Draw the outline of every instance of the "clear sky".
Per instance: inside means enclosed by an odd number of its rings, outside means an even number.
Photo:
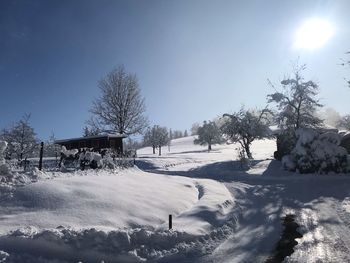
[[[146,100],[147,114],[152,124],[160,124],[176,129],[190,129],[192,122],[199,122],[239,109],[242,104],[248,107],[265,106],[266,94],[274,92],[267,83],[268,78],[276,84],[291,71],[291,61],[300,58],[300,62],[308,64],[306,75],[320,84],[320,96],[324,104],[342,113],[349,113],[350,90],[343,79],[350,76],[350,70],[340,66],[341,60],[350,49],[350,1],[295,1],[224,1],[164,0],[160,1],[54,0],[0,0],[0,128],[7,127],[26,113],[32,113],[31,121],[40,139],[47,139],[52,130],[58,138],[80,136],[92,101],[98,94],[97,81],[116,66],[123,63],[127,70],[138,75],[141,90]],[[300,49],[294,47],[297,29],[310,18],[320,18],[329,21],[334,33],[324,45],[316,49]]]

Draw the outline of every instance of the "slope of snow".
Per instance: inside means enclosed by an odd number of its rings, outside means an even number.
[[[129,169],[115,176],[102,172],[97,176],[90,175],[61,178],[42,181],[19,188],[14,193],[11,203],[1,209],[2,222],[0,229],[0,235],[24,226],[31,226],[39,229],[54,228],[60,225],[74,229],[89,228],[95,228],[103,230],[112,230],[116,228],[150,226],[155,227],[167,222],[169,213],[175,216],[181,215],[181,222],[186,221],[192,226],[188,228],[185,223],[178,224],[174,220],[174,229],[181,231],[185,230],[192,234],[207,233],[211,228],[209,223],[203,218],[196,216],[186,216],[180,213],[185,212],[195,215],[202,211],[218,212],[220,205],[233,202],[232,197],[224,186],[218,182],[207,180],[195,180],[183,177],[175,177],[146,173],[136,169]]]
[[[156,149],[156,154],[152,154],[152,147],[147,147],[137,150],[138,160],[137,165],[142,169],[149,170],[158,169],[170,171],[188,171],[188,170],[200,167],[217,162],[222,162],[235,161],[237,158],[237,149],[240,144],[229,144],[213,145],[210,152],[207,151],[207,146],[194,145],[193,141],[197,137],[192,136],[176,139],[171,141],[170,152],[167,146],[162,147],[162,155],[158,157],[158,152]],[[275,140],[260,140],[252,142],[253,157],[257,160],[264,160],[273,158],[273,154],[276,149],[276,144]],[[220,170],[219,173],[224,171]]]

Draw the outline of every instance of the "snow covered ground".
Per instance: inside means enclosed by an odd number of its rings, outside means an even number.
[[[271,256],[282,231],[281,219],[287,214],[294,214],[303,237],[299,239],[294,253],[285,259],[286,262],[350,262],[350,175],[301,175],[283,171],[279,162],[271,159],[276,146],[274,140],[261,140],[253,143],[254,166],[248,171],[242,171],[235,149],[238,145],[215,145],[209,154],[204,146],[193,145],[193,136],[174,140],[168,152],[167,146],[162,149],[162,156],[153,155],[150,147],[139,149],[135,168],[113,171],[80,171],[72,173],[49,172],[43,173],[36,171],[27,174],[17,175],[10,181],[1,183],[0,216],[0,262],[79,262],[137,262],[141,261],[174,262],[263,262]],[[173,214],[173,230],[168,230],[168,214]]]

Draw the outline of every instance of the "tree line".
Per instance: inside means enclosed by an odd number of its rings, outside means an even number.
[[[265,108],[261,109],[247,109],[243,107],[236,112],[223,114],[220,118],[213,121],[204,121],[202,125],[195,124],[193,128],[199,136],[194,143],[208,146],[210,152],[212,144],[218,144],[224,142],[230,142],[239,144],[244,155],[249,158],[252,158],[251,145],[253,141],[264,138],[268,138],[274,136],[269,126],[277,125],[286,142],[282,142],[287,146],[286,152],[290,151],[295,145],[296,139],[295,131],[301,128],[311,128],[318,129],[324,127],[324,120],[320,115],[320,110],[323,106],[318,99],[319,86],[313,80],[305,80],[302,73],[306,69],[306,65],[295,65],[291,76],[282,80],[278,86],[269,81],[269,85],[273,88],[274,92],[267,95],[267,104]],[[335,128],[350,130],[350,115],[339,116],[334,123]]]
[[[324,120],[316,115],[322,106],[317,98],[318,92],[318,85],[310,80],[304,80],[302,73],[307,67],[304,65],[293,68],[292,77],[283,79],[278,87],[269,82],[275,92],[267,96],[267,106],[275,105],[275,108],[269,107],[262,109],[247,109],[243,107],[237,112],[223,114],[219,120],[213,121],[207,121],[202,124],[194,123],[191,129],[191,135],[198,135],[195,143],[209,146],[207,150],[211,150],[211,145],[225,141],[238,142],[247,156],[251,157],[250,145],[254,140],[264,137],[269,136],[267,127],[275,123],[286,133],[293,134],[295,130],[301,127],[321,127]],[[118,66],[110,72],[97,83],[101,95],[94,100],[90,109],[91,116],[83,130],[83,136],[90,136],[105,133],[117,133],[129,136],[138,135],[144,135],[141,146],[152,146],[155,152],[156,147],[161,154],[161,147],[166,145],[170,146],[170,140],[188,136],[187,130],[183,132],[179,130],[172,130],[158,125],[150,126],[149,121],[145,113],[146,109],[144,97],[142,96],[136,75],[127,72],[124,66]],[[30,114],[26,114],[17,122],[10,127],[2,130],[0,134],[0,139],[5,140],[9,143],[7,151],[7,158],[16,158],[20,160],[34,156],[38,148],[39,141],[34,130],[30,124]],[[340,116],[335,126],[350,130],[350,115]],[[51,156],[58,152],[53,143],[55,138],[53,134],[47,142],[46,152]],[[350,65],[349,60],[344,60],[343,66]]]

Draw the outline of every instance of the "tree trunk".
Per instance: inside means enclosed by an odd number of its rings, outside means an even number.
[[[161,146],[159,146],[159,156],[161,156]]]
[[[245,145],[245,150],[248,158],[251,159],[252,159],[252,154],[250,150],[250,148],[248,144]]]
[[[152,146],[153,150],[153,154],[155,154],[155,146],[154,145]]]
[[[209,143],[208,146],[208,152],[212,150],[211,143]]]
[[[44,142],[41,142],[40,147],[39,162],[39,167],[38,167],[41,172],[42,169],[43,154],[44,146]]]

